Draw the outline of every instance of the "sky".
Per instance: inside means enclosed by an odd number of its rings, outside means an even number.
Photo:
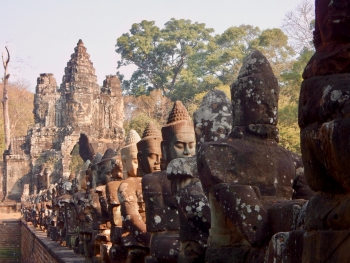
[[[0,0],[1,19],[0,28],[0,49],[1,53],[5,51],[5,46],[9,47],[11,58],[9,72],[11,76],[9,80],[13,82],[20,80],[28,82],[31,92],[35,90],[36,80],[40,73],[53,73],[59,86],[61,83],[64,69],[79,39],[83,40],[95,68],[98,82],[101,87],[106,75],[115,74],[117,70],[117,61],[121,58],[115,51],[116,40],[124,33],[128,32],[133,23],[138,23],[144,20],[153,20],[160,28],[172,18],[179,19],[188,19],[194,22],[205,23],[207,27],[214,29],[216,34],[220,34],[230,27],[245,24],[257,26],[262,29],[280,27],[287,12],[295,9],[302,0],[174,0],[57,0]],[[119,69],[127,78],[131,75],[133,67]]]

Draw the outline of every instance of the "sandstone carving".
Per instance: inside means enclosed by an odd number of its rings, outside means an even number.
[[[98,86],[95,70],[83,42],[79,40],[64,71],[64,75],[60,86],[58,86],[52,73],[42,73],[37,80],[36,92],[34,98],[34,114],[35,124],[28,129],[28,136],[19,138],[12,138],[11,143],[11,150],[6,153],[6,165],[4,189],[8,199],[19,201],[22,193],[24,184],[30,184],[30,194],[37,193],[41,190],[46,189],[48,184],[55,184],[63,177],[67,179],[71,173],[70,169],[71,153],[75,145],[79,143],[80,155],[84,161],[90,160],[99,152],[104,152],[109,148],[118,149],[119,146],[123,146],[124,138],[123,122],[124,118],[124,106],[119,79],[112,75],[107,75],[102,88]]]
[[[301,209],[302,204],[294,203],[280,206],[276,203],[277,199],[290,199],[292,195],[292,189],[291,185],[296,174],[296,169],[302,166],[299,158],[278,145],[277,114],[279,87],[268,61],[260,52],[254,51],[245,59],[237,80],[231,87],[233,118],[232,132],[226,140],[215,142],[202,143],[198,151],[198,173],[205,191],[209,194],[209,199],[211,211],[211,226],[206,255],[206,262],[224,262],[231,258],[236,258],[242,262],[262,262],[268,241],[273,231],[280,231],[272,227],[280,220],[280,213],[274,211],[279,209],[292,220],[282,223],[285,228],[292,229],[294,214]]]
[[[195,138],[193,124],[187,111],[180,101],[176,101],[170,114],[166,125],[162,129],[162,134],[163,140],[161,144],[162,157],[161,162],[161,171],[145,175],[142,180],[142,189],[146,207],[146,217],[147,231],[152,234],[150,246],[150,257],[148,257],[146,262],[154,262],[151,260],[160,260],[166,262],[173,262],[177,260],[179,252],[179,236],[178,232],[180,227],[176,201],[171,190],[171,182],[167,178],[165,169],[168,163],[174,159],[181,157],[192,157],[195,153]]]
[[[276,234],[275,240],[284,236],[284,242],[270,244],[269,262],[274,262],[281,258],[278,251],[282,249],[288,262],[349,262],[350,255],[348,251],[350,218],[349,213],[349,193],[350,193],[348,172],[349,168],[349,135],[348,112],[350,87],[348,80],[350,74],[349,53],[350,41],[349,26],[350,2],[341,0],[329,1],[316,0],[315,4],[316,10],[316,16],[314,36],[314,41],[316,52],[307,65],[303,74],[304,80],[301,87],[299,106],[299,124],[301,131],[301,146],[302,156],[305,167],[305,178],[311,189],[318,193],[311,198],[306,207],[302,220],[301,230]],[[297,247],[292,244],[297,242],[301,245]]]

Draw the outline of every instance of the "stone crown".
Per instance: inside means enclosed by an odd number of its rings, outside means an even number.
[[[138,133],[134,130],[130,130],[130,131],[125,140],[125,147],[127,147],[131,145],[131,144],[135,144],[139,141],[141,140],[141,139]]]
[[[185,107],[184,106],[181,101],[176,101],[174,104],[172,111],[170,112],[167,124],[170,124],[174,122],[187,120],[185,121],[191,121],[191,119]]]
[[[161,133],[155,124],[151,121],[152,122],[149,122],[144,131],[142,137],[142,139],[148,137],[152,136],[153,137],[162,137]]]

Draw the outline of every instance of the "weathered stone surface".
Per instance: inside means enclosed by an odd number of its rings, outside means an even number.
[[[118,197],[121,204],[121,213],[123,222],[123,226],[124,232],[123,236],[130,235],[136,240],[139,245],[148,247],[149,243],[150,235],[151,234],[147,233],[145,221],[146,221],[145,212],[144,202],[142,192],[141,177],[130,177],[121,182],[118,191]]]
[[[233,114],[233,130],[227,139],[215,142],[205,142],[200,145],[197,155],[199,177],[209,198],[211,213],[211,226],[206,255],[206,262],[227,262],[229,254],[235,255],[236,262],[263,262],[267,243],[273,234],[284,229],[289,230],[294,230],[298,222],[298,216],[304,201],[286,201],[292,198],[292,185],[294,177],[299,173],[298,168],[302,168],[301,158],[278,145],[277,113],[279,88],[268,61],[259,51],[253,51],[244,61],[237,80],[231,87]],[[278,199],[284,199],[280,204]],[[224,249],[223,253],[219,252]]]
[[[347,229],[342,231],[321,231],[311,232],[304,235],[304,242],[303,240],[304,248],[302,258],[302,262],[313,262],[317,263],[326,262],[338,262],[342,263],[349,262],[350,258],[349,249],[350,241],[349,232]]]
[[[162,136],[159,130],[153,122],[149,122],[145,129],[143,133],[142,138],[137,144],[138,154],[137,153],[138,165],[138,176],[141,176],[158,171],[160,171],[161,149],[160,145],[162,140]]]
[[[197,111],[194,112],[193,117],[197,146],[204,142],[212,141],[216,141],[221,139],[225,139],[230,133],[232,129],[232,105],[230,101],[227,97],[224,92],[217,90],[211,90],[204,97],[200,107]]]
[[[293,231],[291,232],[281,232],[274,235],[271,239],[266,257],[267,259],[266,263],[278,263],[276,262],[291,263],[302,262],[302,256],[304,236],[307,233],[304,231]],[[314,262],[312,259],[310,262]]]
[[[68,178],[71,172],[69,167],[73,148],[78,143],[80,147],[80,155],[84,161],[92,159],[96,152],[103,152],[108,148],[116,149],[123,144],[124,133],[123,129],[124,109],[123,99],[119,80],[116,76],[108,75],[104,81],[103,88],[99,87],[93,66],[86,48],[80,39],[67,65],[60,89],[52,73],[42,73],[37,80],[36,93],[34,97],[34,108],[35,124],[28,129],[28,135],[23,138],[16,138],[12,140],[10,149],[6,154],[5,178],[4,195],[13,200],[19,199],[22,193],[23,185],[30,182],[30,194],[47,188],[47,184],[56,183],[63,177]],[[13,174],[11,170],[19,170],[19,175]],[[31,166],[31,170],[24,169]]]
[[[174,159],[182,157],[192,157],[195,153],[195,138],[193,125],[186,109],[180,101],[176,101],[170,114],[166,125],[161,129],[163,140],[161,143],[162,159],[161,167],[162,171],[145,175],[142,180],[142,188],[146,209],[146,217],[147,231],[152,233],[150,248],[151,257],[146,260],[151,263],[152,258],[166,262],[172,262],[178,258],[179,252],[179,217],[177,209],[177,204],[174,196],[171,190],[171,181],[167,179],[165,170],[168,163]],[[163,251],[159,251],[162,244]]]
[[[231,95],[233,111],[233,119],[236,126],[241,126],[253,124],[264,124],[277,125],[277,119],[279,88],[277,80],[273,73],[270,65],[266,58],[258,51],[252,51],[244,60],[238,76],[237,81],[232,84],[231,89]]]
[[[263,196],[272,196],[289,199],[292,195],[292,184],[297,168],[301,164],[297,162],[298,157],[280,146],[272,139],[255,138],[246,132],[243,139],[230,138],[224,142],[212,142],[204,144],[201,147],[198,156],[200,178],[204,188],[208,189],[213,185],[220,183],[228,183],[255,186],[258,188]],[[217,162],[216,156],[220,156],[220,162]]]
[[[123,178],[125,179],[129,177],[135,177],[137,174],[138,162],[137,155],[138,153],[137,144],[141,139],[139,135],[135,130],[131,130],[125,140],[125,145],[121,150],[121,156],[123,167]]]

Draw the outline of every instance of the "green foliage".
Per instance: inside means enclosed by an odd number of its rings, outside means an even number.
[[[196,94],[193,99],[185,101],[185,103],[184,104],[187,109],[190,116],[193,116],[193,113],[199,108],[204,97],[209,91],[204,91],[200,93],[198,93]],[[214,88],[215,89],[220,90],[224,92],[229,99],[231,101],[230,86],[226,85],[220,85]]]
[[[304,49],[299,56],[294,62],[290,68],[281,74],[281,90],[279,104],[279,123],[278,127],[280,131],[280,142],[282,146],[290,150],[300,154],[300,135],[298,123],[298,104],[301,82],[302,84],[302,74],[305,67],[314,52],[313,50]]]
[[[132,128],[134,130],[135,130],[141,137],[147,125],[150,121],[153,121],[159,129],[161,128],[161,124],[159,124],[157,120],[150,117],[142,113],[134,117],[129,121],[125,121],[124,124],[125,134],[128,134]]]
[[[24,83],[10,83],[8,87],[9,105],[9,113],[10,123],[11,137],[24,136],[26,135],[29,126],[34,123],[34,117],[32,112],[33,110],[33,106],[34,94],[29,91],[28,86]],[[2,154],[5,149],[4,134],[3,113],[3,109],[1,104],[0,111],[0,151]],[[3,92],[3,85],[4,84],[0,83],[0,93],[1,99]]]
[[[193,23],[189,20],[182,20],[171,19],[163,29],[158,28],[153,21],[143,21],[138,24],[133,24],[130,33],[123,34],[117,41],[117,53],[121,54],[122,59],[118,63],[118,68],[132,64],[138,66],[129,80],[124,80],[124,76],[117,72],[123,80],[123,89],[126,94],[136,96],[147,95],[153,90],[161,90],[163,94],[173,101],[180,100],[184,102],[192,100],[197,94],[211,90],[220,85],[230,85],[236,78],[242,65],[244,57],[254,49],[261,50],[271,62],[274,71],[278,78],[283,71],[287,69],[294,54],[292,48],[288,46],[288,37],[279,29],[275,28],[261,31],[258,27],[247,25],[242,25],[228,28],[225,32],[220,35],[212,36],[213,29],[206,28],[205,24]]]
[[[165,28],[161,29],[156,26],[154,21],[148,21],[144,20],[139,23],[133,24],[130,33],[126,33],[117,39],[116,52],[120,54],[122,59],[118,63],[118,68],[132,64],[136,65],[138,68],[133,74],[130,80],[123,80],[123,87],[128,94],[137,95],[146,94],[153,89],[161,89],[166,96],[172,92],[176,82],[179,78],[181,71],[185,68],[186,62],[190,56],[195,55],[204,51],[206,43],[211,37],[212,29],[205,27],[205,24],[193,23],[189,20],[182,19],[178,20],[173,18],[165,24]]]

